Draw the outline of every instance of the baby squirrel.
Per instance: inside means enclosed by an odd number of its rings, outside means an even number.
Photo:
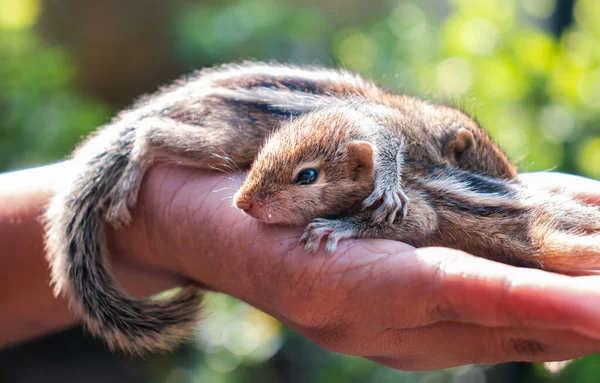
[[[204,169],[235,167],[251,170],[234,201],[236,206],[256,218],[269,223],[309,224],[301,240],[309,251],[315,250],[323,236],[328,236],[327,251],[334,251],[338,240],[349,237],[375,237],[401,240],[417,246],[430,245],[448,246],[511,264],[562,270],[593,267],[600,252],[598,237],[600,210],[565,197],[528,190],[516,180],[516,168],[479,125],[460,110],[404,95],[396,95],[346,71],[311,67],[303,68],[277,64],[243,63],[202,70],[142,99],[86,140],[73,154],[74,172],[52,199],[46,214],[46,248],[56,294],[65,294],[90,331],[106,340],[109,346],[138,354],[172,347],[194,327],[201,297],[196,286],[185,288],[168,301],[138,300],[128,296],[110,274],[103,228],[106,221],[116,227],[129,224],[143,175],[155,161],[168,161]]]
[[[310,253],[318,249],[322,237],[327,237],[326,251],[334,252],[340,239],[362,237],[394,239],[416,246],[443,246],[462,250],[478,256],[519,266],[538,268],[565,273],[598,269],[600,265],[600,208],[558,194],[527,188],[517,180],[513,168],[475,123],[459,113],[447,120],[439,120],[443,110],[439,106],[429,119],[406,119],[406,111],[392,104],[384,105],[368,99],[354,99],[316,110],[295,119],[274,132],[258,155],[245,182],[234,197],[234,204],[256,219],[269,223],[308,224],[300,241]],[[385,193],[402,195],[402,215],[395,216],[399,203]],[[437,141],[435,137],[443,137],[443,130],[455,138]],[[380,198],[383,203],[375,210],[371,205]]]

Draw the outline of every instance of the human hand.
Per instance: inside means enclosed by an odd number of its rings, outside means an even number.
[[[308,256],[296,243],[303,229],[260,224],[231,207],[231,200],[222,198],[232,195],[240,182],[225,180],[222,176],[182,168],[156,167],[147,176],[134,217],[134,225],[109,234],[115,257],[188,278],[211,288],[239,298],[263,310],[326,349],[345,354],[363,356],[389,367],[407,370],[429,370],[471,363],[499,363],[509,361],[545,361],[567,359],[600,351],[600,277],[569,277],[536,270],[518,268],[471,256],[459,251],[442,248],[415,248],[395,241],[366,239],[342,241],[336,254],[326,255],[323,250]],[[587,189],[587,198],[600,202],[600,186],[593,182]],[[524,181],[535,185],[535,176],[525,176]]]
[[[537,172],[535,173],[529,173],[521,174],[519,178],[521,182],[523,182],[531,187],[549,190],[573,196],[588,203],[600,205],[600,182],[587,178],[563,173],[547,172]]]

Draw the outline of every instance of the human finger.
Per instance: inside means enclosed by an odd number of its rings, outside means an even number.
[[[540,330],[523,328],[491,328],[452,322],[442,322],[428,327],[409,330],[390,330],[372,340],[380,345],[378,349],[385,352],[375,355],[364,355],[369,359],[392,368],[404,370],[429,370],[446,368],[475,363],[501,363],[517,361],[524,362],[540,362],[565,360],[600,352],[600,341],[587,338],[569,331]]]
[[[383,328],[403,328],[420,327],[448,320],[491,327],[519,327],[568,330],[600,340],[600,277],[585,277],[585,283],[579,283],[579,279],[538,270],[515,267],[472,256],[463,252],[444,248],[424,248],[412,250],[400,249],[403,253],[394,254],[396,244],[392,241],[358,241],[347,254],[350,258],[358,258],[360,253],[379,254],[378,261],[368,266],[368,275],[346,274],[346,284],[353,287],[351,300],[346,300],[347,310],[352,312],[358,304],[365,308],[363,320],[374,322],[372,316],[381,313],[381,319],[375,323]],[[370,243],[369,248],[364,248],[364,243]]]
[[[600,181],[580,176],[557,172],[537,172],[533,173],[524,173],[519,175],[519,179],[526,184],[536,188],[544,189],[567,194],[572,195],[589,203],[600,204]]]

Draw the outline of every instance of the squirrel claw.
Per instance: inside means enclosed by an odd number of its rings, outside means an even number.
[[[304,243],[304,247],[307,252],[312,253],[316,252],[318,249],[322,238],[326,236],[328,237],[326,245],[326,252],[331,253],[335,252],[338,242],[343,239],[353,237],[354,233],[353,229],[343,222],[336,220],[317,218],[308,224],[299,242],[302,246]]]
[[[383,194],[383,190],[379,189],[376,188],[367,199],[364,200],[362,204],[363,208],[363,211],[372,206],[376,202],[382,198]]]
[[[313,227],[312,229],[310,223],[305,230],[299,241],[299,245],[304,245],[304,249],[309,253],[314,253],[318,249],[322,236],[315,233]]]
[[[408,205],[410,201],[410,200],[407,195],[406,195],[402,189],[400,189],[398,193],[399,198],[401,202],[400,212],[401,216],[400,222],[401,221],[403,221],[406,217],[408,209]],[[393,221],[389,222],[393,224]]]
[[[383,199],[381,206],[373,213],[373,222],[377,224],[383,223],[384,221],[391,225],[395,220],[399,213],[401,222],[406,218],[408,204],[410,200],[401,188],[400,189],[396,191],[389,190],[385,191],[375,190],[363,203],[363,210],[373,205],[377,201]]]

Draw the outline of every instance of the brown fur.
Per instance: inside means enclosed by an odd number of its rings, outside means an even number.
[[[359,126],[349,125],[349,121],[334,113],[311,113],[283,126],[271,136],[256,159],[244,184],[234,197],[234,203],[240,208],[240,201],[252,201],[253,211],[247,212],[263,221],[290,224],[305,224],[311,219],[317,216],[327,216],[340,214],[349,208],[347,201],[353,201],[354,206],[358,205],[372,192],[374,177],[371,159],[357,148],[360,144],[356,139],[359,134]],[[294,171],[306,163],[314,163],[316,160],[320,165],[320,179],[313,185],[293,185]],[[292,209],[288,204],[294,200]]]
[[[110,346],[136,354],[143,354],[151,350],[169,349],[195,325],[200,298],[196,288],[190,288],[166,301],[138,300],[129,297],[112,277],[107,259],[103,228],[106,221],[116,227],[131,223],[130,208],[136,204],[138,190],[145,171],[156,161],[170,161],[188,166],[233,171],[249,167],[266,138],[282,124],[297,116],[338,101],[344,96],[355,95],[366,97],[383,94],[375,85],[347,72],[318,68],[310,68],[247,62],[203,70],[184,78],[152,95],[146,96],[87,139],[74,154],[72,175],[52,199],[46,215],[46,247],[55,291],[69,296],[72,309],[80,315],[91,332],[105,339]],[[330,188],[322,191],[323,196],[334,195],[338,193]]]
[[[334,251],[338,240],[350,237],[368,237],[394,239],[418,246],[446,246],[509,264],[566,272],[600,269],[600,209],[560,195],[528,189],[517,181],[513,165],[503,162],[505,155],[493,157],[499,150],[481,129],[469,130],[477,125],[457,113],[447,127],[440,129],[440,122],[448,118],[444,109],[440,115],[430,115],[423,121],[410,120],[413,124],[404,124],[405,117],[396,109],[361,101],[317,110],[276,131],[260,152],[246,181],[235,197],[249,202],[262,201],[249,214],[265,222],[291,224],[309,224],[301,241],[310,252],[316,250],[322,237],[328,237],[327,250]],[[388,143],[378,138],[391,132],[406,139],[401,170],[404,190],[409,200],[407,216],[390,223],[373,223],[373,207],[358,213],[354,208],[373,190],[373,181],[377,179],[377,158],[375,153]],[[324,184],[293,185],[290,171],[306,161],[330,175],[327,179],[326,194]],[[369,183],[353,182],[350,170],[356,168],[348,158],[355,141],[365,149],[361,154],[361,163],[374,164],[363,171],[370,176]]]
[[[437,244],[459,248],[504,261],[540,266],[538,254],[546,254],[549,260],[560,257],[560,237],[553,234],[578,229],[585,215],[590,232],[597,233],[597,211],[567,200],[575,214],[572,222],[554,222],[552,217],[560,213],[551,201],[536,209],[515,180],[517,170],[477,123],[459,110],[407,96],[391,94],[349,72],[312,67],[304,68],[276,64],[244,63],[203,70],[143,98],[85,141],[73,155],[71,176],[53,198],[46,215],[46,247],[56,293],[64,293],[92,333],[105,339],[110,346],[138,355],[157,349],[169,350],[195,326],[201,294],[191,286],[169,300],[136,300],[125,293],[110,273],[103,229],[105,221],[117,227],[131,223],[129,209],[135,205],[143,174],[155,161],[170,161],[188,166],[233,171],[252,167],[249,176],[235,199],[239,206],[260,219],[271,223],[304,224],[312,221],[302,239],[313,249],[321,237],[328,233],[332,252],[339,239],[351,236],[389,237],[418,245]],[[313,185],[292,185],[302,166],[318,167],[319,176]],[[467,190],[462,185],[471,182],[473,189],[483,186],[484,190]],[[551,217],[552,225],[541,224],[541,217]],[[594,247],[580,250],[581,254],[593,254]],[[484,180],[473,180],[478,173]]]

